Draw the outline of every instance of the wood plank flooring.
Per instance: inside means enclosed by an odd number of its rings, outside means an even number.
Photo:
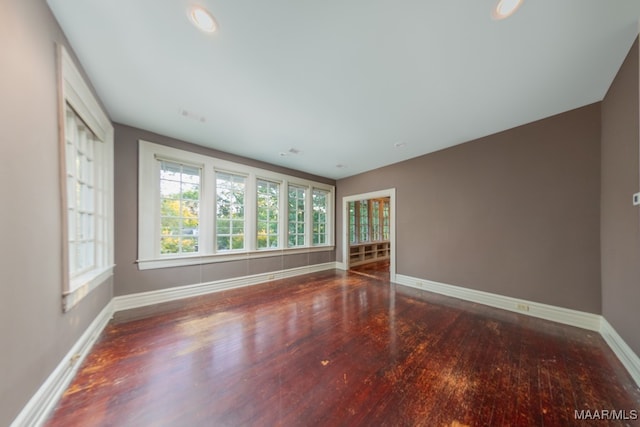
[[[629,415],[640,409],[640,391],[600,336],[596,333],[396,285],[360,272],[329,271],[118,313],[108,325],[49,420],[47,426],[483,426],[640,425],[638,420],[575,421],[575,410],[623,410]]]

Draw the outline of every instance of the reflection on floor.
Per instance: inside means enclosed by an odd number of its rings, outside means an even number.
[[[379,261],[361,265],[350,268],[350,271],[355,273],[362,274],[366,276],[380,280],[388,281],[390,276],[389,272],[390,264],[390,260],[382,260],[384,261]]]
[[[367,272],[326,271],[119,313],[108,325],[58,405],[47,426],[61,426],[393,426],[560,426],[585,425],[576,419],[576,412],[609,410],[630,411],[640,409],[640,391],[599,334],[398,285],[365,276]],[[596,425],[632,425],[638,421],[596,421]]]

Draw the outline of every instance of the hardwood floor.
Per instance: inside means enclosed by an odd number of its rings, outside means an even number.
[[[387,260],[379,261],[360,265],[355,267],[351,267],[350,270],[351,272],[361,274],[370,277],[374,279],[383,280],[389,281],[390,275],[390,262],[387,258]]]
[[[640,391],[600,336],[596,333],[400,286],[355,272],[330,271],[118,313],[109,324],[50,418],[47,426],[462,426],[507,426],[638,425],[639,421],[575,421],[574,410],[624,410],[627,416],[640,409]]]

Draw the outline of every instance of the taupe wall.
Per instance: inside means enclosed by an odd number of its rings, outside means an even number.
[[[192,266],[139,271],[136,264],[137,252],[138,139],[141,139],[257,167],[334,185],[334,180],[307,174],[205,148],[135,128],[116,124],[115,129],[115,165],[116,187],[115,198],[116,266],[114,292],[117,296],[217,280],[335,261],[335,252],[331,250],[327,251],[235,261],[207,264],[200,266]]]
[[[397,273],[463,287],[594,313],[601,312],[599,227],[600,167],[600,107],[598,103],[424,156],[337,181],[337,223],[340,230],[342,222],[342,197],[392,187],[396,187]],[[343,238],[339,233],[337,255],[340,261]]]
[[[0,5],[0,125],[1,132],[0,155],[3,184],[0,188],[2,234],[4,243],[0,249],[0,270],[2,274],[0,292],[0,425],[8,426],[77,340],[112,297],[112,286],[110,282],[102,285],[68,313],[63,314],[61,308],[61,215],[58,156],[57,87],[55,42],[64,42],[64,37],[44,0],[1,0]]]
[[[640,356],[640,334],[638,330],[640,323],[640,220],[640,208],[632,206],[632,194],[640,191],[639,148],[639,66],[638,41],[636,40],[602,103],[602,153],[601,218],[602,284],[603,315],[635,352]]]

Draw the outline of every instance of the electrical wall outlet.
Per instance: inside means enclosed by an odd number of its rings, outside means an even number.
[[[275,275],[269,275],[268,278],[269,280],[273,280],[275,277]]]
[[[524,311],[528,312],[529,310],[529,306],[527,304],[517,303],[516,305],[516,309],[521,310],[519,311]]]
[[[633,205],[636,206],[640,206],[640,191],[639,193],[635,193],[633,196]]]

